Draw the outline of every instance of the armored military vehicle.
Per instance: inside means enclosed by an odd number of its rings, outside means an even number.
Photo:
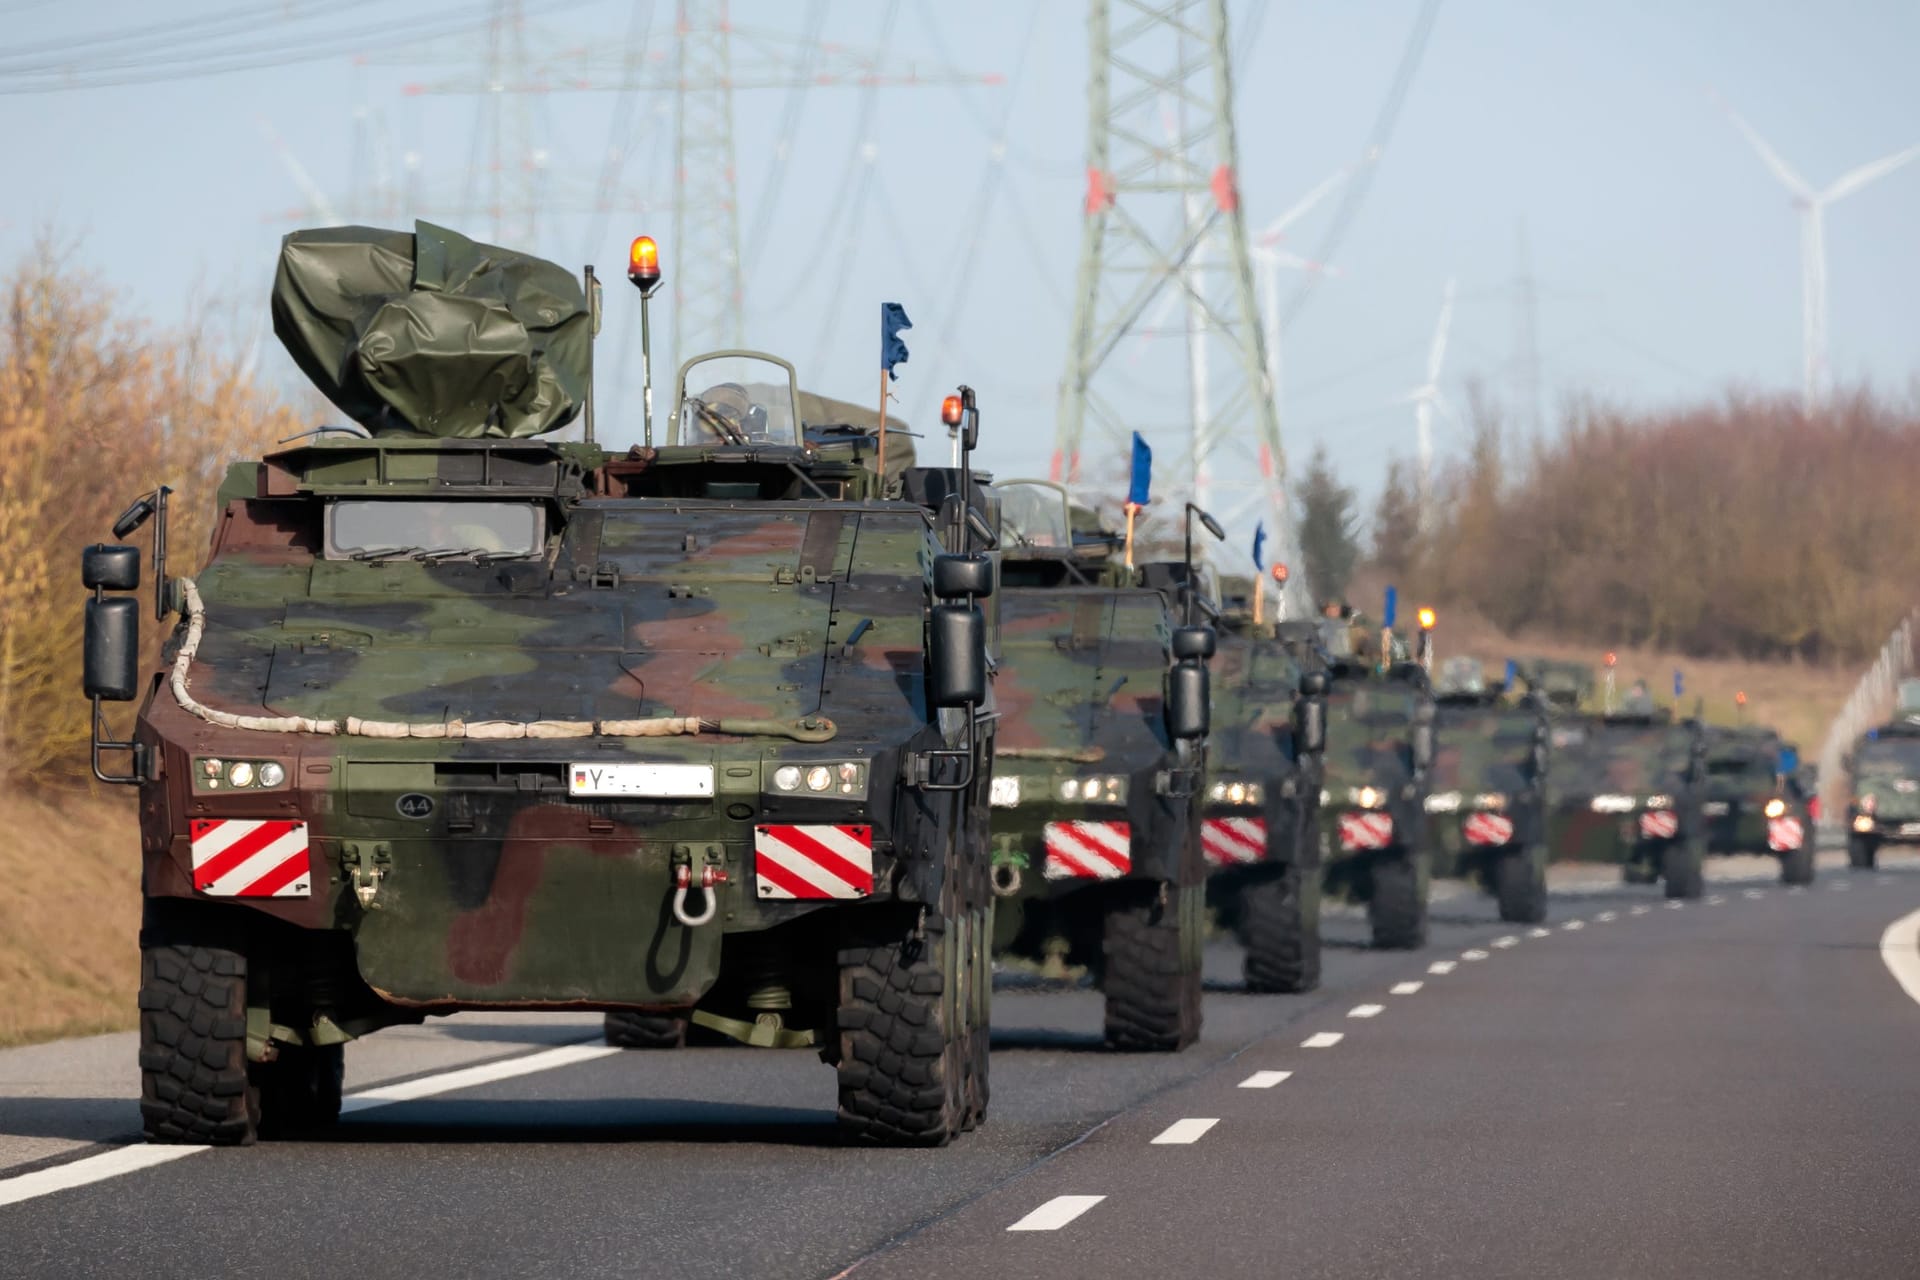
[[[1555,718],[1551,732],[1552,771],[1549,781],[1549,848],[1554,859],[1619,863],[1626,881],[1643,884],[1662,879],[1668,898],[1693,899],[1703,894],[1706,838],[1700,806],[1704,743],[1698,726],[1690,721],[1676,723],[1666,710],[1646,705],[1627,707],[1613,713],[1570,713]]]
[[[420,223],[412,234],[346,227],[288,236],[274,290],[275,327],[297,362],[356,423],[228,470],[210,554],[193,577],[166,577],[164,488],[141,500],[86,557],[85,689],[96,702],[141,701],[131,741],[96,736],[96,772],[140,788],[144,903],[140,1005],[141,1111],[150,1140],[225,1145],[327,1125],[339,1111],[344,1043],[377,1030],[463,1009],[628,1010],[692,1021],[746,1043],[812,1047],[838,1069],[841,1128],[861,1143],[941,1144],[979,1120],[985,1104],[990,887],[982,820],[990,774],[983,612],[992,565],[942,546],[931,512],[882,491],[871,436],[803,437],[790,364],[744,350],[691,359],[679,373],[666,443],[616,451],[552,438],[583,406],[597,293],[553,265]],[[154,525],[156,615],[177,621],[162,668],[139,667],[136,527]]]
[[[1304,992],[1318,986],[1321,968],[1319,918],[1322,865],[1318,816],[1324,771],[1327,675],[1303,669],[1279,637],[1277,623],[1253,621],[1249,583],[1228,581],[1217,617],[1218,651],[1210,664],[1213,708],[1202,819],[1202,849],[1209,868],[1208,899],[1222,924],[1234,931],[1244,947],[1243,973],[1248,990],[1257,992]]]
[[[1105,558],[1106,541],[1076,547],[1065,492],[1042,481],[1011,481],[995,485],[1001,496],[1000,666],[994,688],[1001,714],[991,795],[996,947],[1016,956],[1085,966],[1096,976],[1105,998],[1104,1033],[1109,1045],[1125,1050],[1168,1051],[1184,1048],[1199,1036],[1206,873],[1200,847],[1198,791],[1204,776],[1209,628],[1178,626],[1172,590]]]
[[[1434,753],[1434,707],[1425,671],[1400,650],[1389,633],[1376,651],[1371,634],[1350,619],[1324,618],[1318,622],[1319,642],[1331,676],[1321,822],[1326,861],[1323,880],[1326,891],[1366,902],[1373,944],[1384,949],[1413,949],[1426,945],[1432,855],[1426,834],[1425,800]]]
[[[1707,852],[1711,854],[1766,853],[1779,858],[1783,883],[1804,885],[1814,880],[1814,822],[1809,808],[1810,792],[1803,791],[1797,769],[1788,767],[1789,758],[1798,755],[1771,729],[1763,727],[1710,727],[1705,730],[1701,811],[1707,834]]]
[[[1458,654],[1442,663],[1436,682],[1437,742],[1430,790],[1425,801],[1436,873],[1474,880],[1497,898],[1502,921],[1537,924],[1547,916],[1546,794],[1549,732],[1544,699],[1529,690],[1514,698],[1505,683],[1490,683],[1478,658]]]
[[[1847,816],[1849,865],[1858,870],[1875,868],[1879,849],[1886,844],[1907,845],[1920,844],[1920,709],[1910,716],[1904,714],[1861,737],[1846,759],[1850,780],[1850,798]]]

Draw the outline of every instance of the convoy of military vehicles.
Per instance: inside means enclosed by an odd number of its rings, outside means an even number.
[[[299,366],[349,419],[226,472],[211,547],[192,575],[169,575],[166,487],[139,498],[84,562],[84,688],[95,704],[95,775],[139,787],[144,900],[139,1060],[150,1140],[227,1145],[324,1128],[340,1114],[344,1045],[379,1029],[466,1009],[602,1012],[611,1045],[669,1051],[695,1038],[812,1051],[837,1072],[840,1127],[856,1143],[941,1146],[988,1113],[990,1004],[996,968],[1091,983],[1103,996],[1105,1041],[1115,1050],[1177,1052],[1201,1034],[1203,952],[1210,929],[1239,938],[1247,991],[1298,994],[1318,985],[1324,900],[1363,909],[1374,947],[1422,947],[1435,875],[1478,885],[1513,923],[1546,919],[1548,861],[1604,862],[1679,899],[1700,896],[1710,854],[1770,854],[1789,884],[1812,880],[1817,801],[1794,749],[1765,727],[1716,728],[1605,684],[1577,664],[1435,656],[1431,610],[1407,639],[1335,602],[1318,618],[1263,618],[1261,580],[1214,576],[1192,539],[1221,527],[1189,502],[1184,545],[1137,547],[1057,485],[975,472],[981,409],[967,387],[944,401],[950,464],[926,466],[899,423],[808,392],[786,360],[748,349],[692,355],[675,374],[656,444],[650,378],[637,445],[613,449],[595,439],[591,352],[602,305],[599,281],[423,223],[411,233],[342,227],[287,236],[272,297],[276,331]],[[1882,843],[1920,841],[1920,689],[1897,719],[1856,744],[1847,827],[1851,865],[1870,868]],[[170,633],[160,668],[141,667],[142,528],[151,539],[150,611]],[[643,308],[662,272],[644,237],[629,266]],[[139,701],[132,737],[111,739],[100,706]]]

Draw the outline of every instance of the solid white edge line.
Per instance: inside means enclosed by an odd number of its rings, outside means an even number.
[[[1194,1143],[1218,1123],[1217,1118],[1184,1118],[1177,1121],[1152,1139],[1150,1145],[1188,1145]]]
[[[1302,1044],[1302,1048],[1312,1049],[1329,1048],[1339,1044],[1344,1037],[1344,1033],[1338,1032],[1317,1032],[1307,1038]]]
[[[1263,1070],[1254,1072],[1237,1086],[1244,1089],[1266,1089],[1274,1087],[1291,1077],[1292,1072],[1281,1070]]]
[[[1416,994],[1423,988],[1424,984],[1419,981],[1404,981],[1394,985],[1390,990],[1390,994],[1401,996]]]
[[[1880,939],[1880,951],[1883,962],[1890,973],[1911,999],[1920,1004],[1920,909],[1900,917],[1887,926]]]
[[[393,1085],[379,1086],[355,1093],[343,1100],[342,1115],[402,1102],[406,1102],[571,1065],[624,1052],[606,1045],[570,1045],[486,1064],[444,1072]],[[0,1178],[0,1206],[15,1204],[68,1189],[82,1187],[213,1150],[206,1146],[137,1143],[11,1178]]]
[[[1008,1232],[1043,1231],[1057,1230],[1071,1222],[1105,1199],[1105,1195],[1062,1195],[1049,1200],[1006,1228]]]

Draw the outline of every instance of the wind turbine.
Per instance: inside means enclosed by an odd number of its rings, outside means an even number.
[[[1260,273],[1261,302],[1269,392],[1279,417],[1281,402],[1281,348],[1278,276],[1282,268],[1332,275],[1340,274],[1339,268],[1310,260],[1278,247],[1288,228],[1305,216],[1379,155],[1376,147],[1370,150],[1360,161],[1346,166],[1322,180],[1271,222],[1252,240],[1251,255]]]
[[[1824,217],[1827,207],[1901,168],[1920,154],[1920,144],[1852,169],[1823,190],[1814,190],[1747,122],[1716,94],[1714,99],[1778,181],[1787,188],[1800,215],[1803,305],[1803,412],[1810,415],[1823,399],[1827,374],[1827,324],[1828,312]]]
[[[1454,304],[1456,281],[1449,277],[1444,290],[1442,305],[1429,349],[1424,383],[1402,398],[1402,402],[1414,404],[1418,456],[1417,497],[1421,527],[1425,528],[1431,518],[1433,455],[1433,422],[1436,409],[1453,416],[1439,385],[1448,341]]]

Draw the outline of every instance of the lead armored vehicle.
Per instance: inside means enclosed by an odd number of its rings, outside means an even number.
[[[1319,813],[1324,774],[1327,675],[1303,668],[1280,638],[1275,622],[1255,622],[1247,599],[1252,584],[1229,582],[1217,619],[1218,651],[1211,662],[1212,713],[1201,843],[1209,869],[1208,900],[1222,924],[1233,930],[1244,948],[1243,974],[1248,990],[1258,992],[1304,992],[1318,986],[1321,967],[1319,916],[1322,866]]]
[[[1427,896],[1434,866],[1426,835],[1426,797],[1434,751],[1433,704],[1426,673],[1412,661],[1387,629],[1375,634],[1356,618],[1323,618],[1318,621],[1319,645],[1333,683],[1327,703],[1326,783],[1320,798],[1320,821],[1326,866],[1322,879],[1327,892],[1366,903],[1374,947],[1407,950],[1427,945]]]
[[[996,485],[1001,497],[1000,667],[994,688],[1001,714],[991,796],[996,948],[1030,960],[1054,959],[1089,969],[1104,992],[1104,1038],[1124,1050],[1171,1051],[1189,1046],[1199,1035],[1206,875],[1200,848],[1198,790],[1204,778],[1209,628],[1177,626],[1175,583],[1111,562],[1106,540],[1075,541],[1065,490],[1043,481],[1012,481]]]
[[[989,886],[983,818],[990,770],[983,616],[990,562],[947,552],[925,508],[885,496],[870,435],[803,436],[791,365],[751,351],[693,359],[680,371],[666,444],[613,451],[552,438],[583,406],[596,297],[557,267],[420,223],[413,234],[347,227],[288,236],[273,296],[277,331],[304,370],[360,427],[327,432],[227,472],[207,561],[189,577],[165,576],[165,489],[135,503],[108,544],[85,553],[87,693],[141,703],[130,743],[96,737],[96,771],[139,787],[144,901],[140,1006],[141,1115],[151,1141],[226,1144],[326,1125],[339,1113],[344,1044],[378,1029],[469,1009],[624,1011],[687,1021],[751,1044],[811,1047],[838,1069],[840,1126],[857,1142],[939,1145],[978,1121],[985,1107]],[[136,615],[141,556],[126,540],[144,520],[155,529],[155,610],[174,630],[159,669],[140,666]]]
[[[1703,895],[1706,838],[1699,794],[1704,772],[1704,741],[1696,723],[1674,721],[1666,710],[1647,703],[1600,714],[1569,713],[1554,719],[1551,743],[1553,766],[1550,782],[1549,847],[1555,860],[1617,862],[1628,883],[1663,881],[1667,898],[1692,899]]]
[[[1436,873],[1472,880],[1496,897],[1502,921],[1539,924],[1547,915],[1546,800],[1549,730],[1544,700],[1530,690],[1513,697],[1506,684],[1489,683],[1480,660],[1462,654],[1443,661],[1435,685],[1438,736],[1431,787],[1425,801]]]
[[[1709,855],[1747,853],[1771,855],[1779,859],[1783,884],[1809,884],[1814,878],[1814,825],[1809,806],[1811,792],[1802,789],[1798,771],[1786,765],[1797,754],[1771,729],[1763,727],[1711,727],[1704,730],[1702,809]]]

